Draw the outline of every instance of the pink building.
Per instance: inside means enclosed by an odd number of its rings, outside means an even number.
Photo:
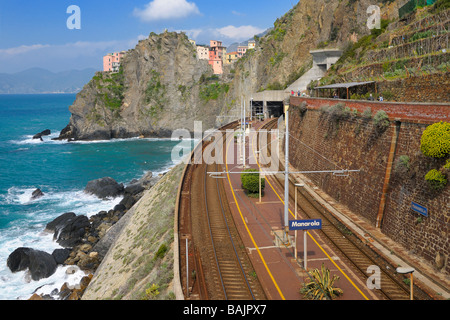
[[[118,72],[119,70],[121,60],[125,54],[125,51],[121,51],[123,52],[119,52],[111,53],[103,57],[103,71],[110,72]]]
[[[215,74],[222,74],[223,72],[223,64],[226,57],[226,47],[223,47],[221,41],[212,40],[210,41],[209,58],[209,64],[213,67],[214,73]]]
[[[248,48],[248,46],[238,46],[237,50],[238,54],[238,57],[241,58],[246,52]]]

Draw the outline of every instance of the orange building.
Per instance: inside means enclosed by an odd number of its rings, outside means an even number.
[[[222,74],[223,72],[223,66],[225,58],[226,52],[226,47],[222,46],[222,42],[221,41],[211,40],[210,42],[209,55],[209,64],[213,67],[214,73],[215,74]]]

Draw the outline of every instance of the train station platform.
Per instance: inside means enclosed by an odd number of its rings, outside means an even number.
[[[300,300],[305,299],[300,291],[304,283],[309,281],[309,277],[304,267],[304,242],[303,231],[298,231],[297,244],[297,258],[295,257],[294,232],[290,231],[287,240],[284,236],[284,191],[267,180],[262,201],[247,196],[242,188],[239,172],[243,172],[242,164],[238,161],[240,144],[236,143],[231,146],[226,146],[226,155],[223,170],[229,172],[223,180],[228,200],[236,225],[253,264],[255,272],[263,287],[269,300]],[[368,243],[374,250],[397,266],[412,266],[417,270],[414,274],[414,283],[435,294],[435,299],[449,299],[449,293],[444,289],[449,287],[448,279],[429,276],[433,273],[426,264],[412,257],[402,248],[369,224],[329,197],[302,175],[297,174],[290,177],[299,183],[303,183],[306,191],[319,203],[329,211],[363,241]],[[323,263],[330,271],[330,275],[340,277],[334,286],[342,289],[343,294],[335,300],[376,300],[383,299],[377,290],[369,289],[364,276],[358,273],[350,263],[336,251],[319,230],[310,230],[307,234],[307,270],[320,269]],[[257,142],[246,139],[246,154],[255,154]],[[254,129],[257,130],[269,121],[254,123]],[[258,164],[247,164],[246,168],[260,169]],[[295,205],[290,199],[289,207],[293,212]],[[289,170],[295,172],[294,167]]]

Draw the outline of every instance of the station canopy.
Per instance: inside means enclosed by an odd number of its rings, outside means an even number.
[[[343,83],[339,83],[323,86],[313,88],[315,89],[332,89],[345,88],[347,89],[353,87],[365,85],[374,83],[374,81],[371,81],[367,82],[355,82]]]
[[[373,85],[375,94],[377,90],[375,81],[368,81],[366,82],[357,82],[341,83],[337,83],[329,85],[317,87],[314,88],[316,97],[319,97],[322,93],[327,92],[331,92],[332,90],[336,92],[340,98],[344,98],[341,94],[342,90],[343,90],[347,100],[352,95],[350,91],[354,91],[356,87],[363,87],[367,88],[367,89]]]

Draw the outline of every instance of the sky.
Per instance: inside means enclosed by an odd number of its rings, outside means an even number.
[[[104,0],[0,0],[0,73],[14,73],[37,67],[56,72],[89,68],[102,69],[102,57],[109,52],[133,49],[139,40],[147,38],[151,32],[162,33],[166,29],[170,31],[184,32],[199,44],[209,44],[209,40],[220,40],[227,46],[233,43],[245,41],[273,26],[274,21],[289,11],[299,1],[293,0],[167,0],[136,0],[130,1]]]

